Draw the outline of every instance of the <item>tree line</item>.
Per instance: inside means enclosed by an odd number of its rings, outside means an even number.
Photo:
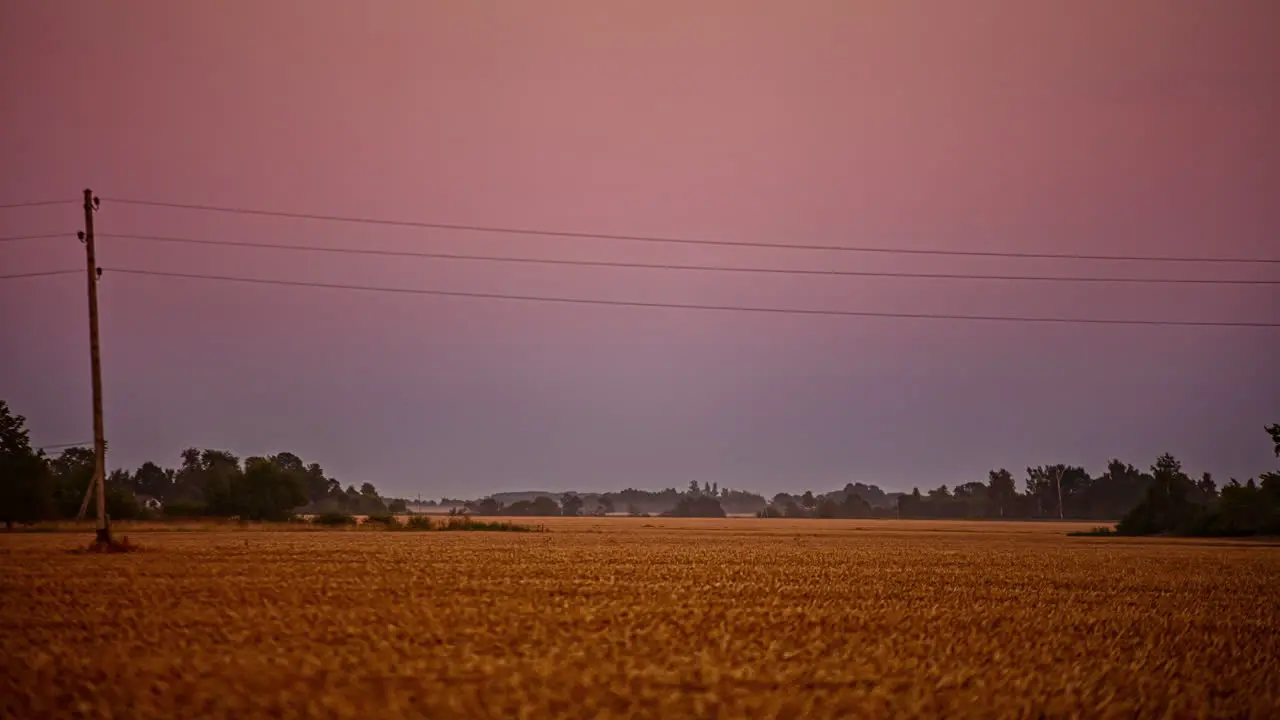
[[[717,517],[748,514],[769,518],[965,518],[1119,520],[1116,531],[1129,534],[1177,533],[1231,535],[1280,534],[1280,473],[1266,473],[1242,483],[1233,479],[1220,488],[1208,472],[1193,480],[1173,456],[1165,454],[1145,472],[1119,460],[1112,460],[1096,478],[1081,467],[1061,464],[1026,468],[1021,490],[1012,473],[1004,468],[990,471],[986,481],[893,494],[873,485],[853,483],[830,493],[777,494],[769,501],[759,494],[691,481],[687,489],[639,490],[578,494],[516,493],[510,503],[493,496],[467,502],[445,498],[439,503],[478,515],[515,516],[605,515],[621,512],[636,516]],[[181,465],[169,469],[148,461],[132,471],[116,469],[106,479],[107,512],[114,519],[146,517],[151,497],[170,517],[215,516],[260,520],[285,520],[296,514],[382,515],[407,511],[406,500],[383,498],[372,483],[344,486],[319,465],[288,452],[244,458],[222,450],[189,448],[181,453]],[[93,473],[93,450],[74,446],[52,457],[31,446],[23,417],[12,413],[0,399],[0,520],[9,525],[75,517]],[[1280,424],[1266,427],[1280,458]]]
[[[180,466],[168,469],[148,460],[135,470],[114,469],[105,479],[107,514],[114,519],[136,519],[154,513],[146,505],[153,497],[165,515],[176,517],[214,516],[237,517],[249,520],[285,520],[300,512],[317,513],[379,514],[404,510],[405,500],[385,501],[371,483],[345,487],[336,479],[327,475],[319,463],[308,463],[288,452],[242,459],[224,450],[190,448],[182,452]],[[73,446],[52,457],[31,446],[24,418],[11,412],[6,401],[0,400],[0,520],[8,525],[76,517],[94,472],[94,450]]]
[[[1123,535],[1170,534],[1192,536],[1225,536],[1280,535],[1280,472],[1263,472],[1258,478],[1241,483],[1233,479],[1218,490],[1204,480],[1195,482],[1183,471],[1180,463],[1171,456],[1165,454],[1151,467],[1151,482],[1142,501],[1117,524],[1115,531]],[[1273,443],[1275,456],[1280,459],[1280,423],[1265,428]]]
[[[1094,478],[1083,467],[1064,465],[1027,467],[1021,492],[1012,473],[1006,469],[990,471],[986,482],[968,482],[949,489],[945,484],[923,494],[917,487],[909,493],[885,493],[875,486],[849,484],[842,490],[818,496],[809,491],[799,495],[780,493],[758,515],[762,517],[810,518],[860,518],[879,517],[977,519],[1060,519],[1118,521],[1114,532],[1130,535],[1172,534],[1206,536],[1280,535],[1280,472],[1265,472],[1242,483],[1233,478],[1220,488],[1208,472],[1193,479],[1173,455],[1163,454],[1145,472],[1119,460],[1109,461],[1106,471]],[[1276,456],[1280,458],[1280,423],[1267,426]]]
[[[519,498],[506,503],[498,494],[462,504],[466,511],[473,514],[488,516],[575,516],[590,515],[601,516],[617,514],[620,510],[631,516],[644,517],[652,515],[683,517],[725,517],[730,513],[745,506],[752,509],[766,505],[764,498],[753,493],[720,487],[715,483],[705,483],[701,486],[693,480],[683,493],[671,487],[660,491],[646,491],[629,488],[620,492],[598,493],[562,493],[558,500],[549,493],[509,493],[504,495]]]

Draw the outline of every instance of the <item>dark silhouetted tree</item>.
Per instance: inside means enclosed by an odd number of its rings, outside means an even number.
[[[170,500],[175,482],[175,472],[170,469],[162,468],[154,462],[146,461],[133,473],[132,482],[132,488],[137,493],[151,496],[163,502]]]
[[[709,495],[700,495],[683,496],[671,512],[672,516],[679,517],[707,517],[722,518],[726,515],[718,499]]]
[[[53,497],[57,516],[65,518],[73,518],[78,512],[85,493],[93,477],[95,459],[93,450],[83,447],[72,447],[64,450],[49,462],[53,473]]]
[[[999,470],[994,470],[989,473],[988,486],[988,498],[994,503],[999,517],[1004,517],[1012,512],[1017,493],[1014,478],[1008,470],[1003,468]]]
[[[566,516],[580,516],[584,502],[578,495],[571,493],[564,493],[561,498],[562,513]]]
[[[534,516],[557,516],[561,514],[561,509],[554,499],[546,496],[538,496],[532,503]]]
[[[31,447],[24,417],[12,413],[5,401],[0,400],[0,519],[9,529],[16,523],[31,523],[52,518],[55,512],[53,481],[48,467],[42,455]]]
[[[300,462],[280,465],[275,458],[252,457],[245,460],[243,473],[232,481],[231,490],[232,501],[236,510],[235,514],[245,519],[275,521],[288,519],[296,508],[307,502],[304,472]]]

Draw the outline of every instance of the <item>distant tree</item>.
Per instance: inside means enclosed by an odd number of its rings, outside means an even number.
[[[392,513],[403,513],[407,512],[407,502],[403,499],[393,499],[387,506],[388,511]]]
[[[816,506],[814,513],[818,518],[834,518],[841,519],[870,517],[871,513],[871,508],[869,503],[857,494],[832,493],[824,495],[817,499]]]
[[[84,447],[72,447],[64,450],[49,462],[53,477],[52,493],[57,517],[67,518],[75,517],[78,512],[85,494],[93,477],[95,462],[94,450]]]
[[[571,493],[564,493],[561,498],[561,504],[563,515],[568,516],[577,516],[581,514],[583,505],[583,501],[578,495]]]
[[[902,518],[922,517],[924,512],[924,499],[918,487],[913,487],[912,492],[898,497],[898,516]]]
[[[105,504],[108,517],[114,520],[136,519],[142,514],[143,509],[138,501],[132,488],[135,482],[131,473],[118,469],[109,474],[105,480],[106,500]]]
[[[361,485],[360,494],[365,497],[370,497],[374,498],[379,497],[375,486],[372,483],[366,482]]]
[[[689,495],[680,499],[676,506],[672,511],[672,515],[676,517],[725,517],[725,513],[717,498],[708,495]]]
[[[30,523],[51,518],[55,510],[52,479],[44,457],[30,446],[29,435],[25,427],[25,418],[10,411],[6,401],[0,400],[0,520],[10,529],[17,523]]]
[[[200,503],[210,515],[236,515],[233,488],[239,481],[243,472],[238,458],[230,452],[208,449],[189,448],[182,453],[183,463],[177,473],[170,501],[177,501],[181,503]]]
[[[561,514],[561,509],[554,499],[546,496],[539,496],[532,502],[534,516],[557,516]]]
[[[296,508],[307,502],[305,476],[301,463],[281,465],[274,458],[252,457],[245,461],[243,473],[232,486],[232,501],[236,507],[236,514],[245,519],[275,521],[288,519]]]
[[[1152,482],[1148,490],[1146,500],[1130,511],[1116,527],[1121,534],[1142,535],[1188,531],[1197,519],[1199,507],[1188,498],[1195,485],[1183,471],[1181,463],[1168,453],[1160,456],[1151,468]]]
[[[1082,495],[1080,502],[1083,508],[1081,513],[1084,517],[1113,520],[1122,517],[1143,502],[1152,481],[1150,475],[1140,471],[1133,466],[1113,458],[1108,464],[1107,471],[1096,478]]]
[[[859,494],[855,493],[848,493],[840,504],[841,512],[841,517],[848,518],[862,518],[871,517],[873,510],[869,502]]]
[[[519,500],[502,509],[498,514],[514,516],[557,516],[561,514],[560,507],[553,498],[545,496],[539,496],[532,500]]]
[[[335,481],[327,478],[322,467],[317,463],[311,463],[304,468],[305,489],[309,502],[318,503],[331,495],[335,485],[341,486]]]
[[[477,503],[473,509],[474,514],[488,516],[499,515],[503,509],[502,503],[491,497],[486,497]]]
[[[811,490],[806,490],[800,498],[800,504],[807,509],[812,509],[816,507],[816,500],[814,495]]]
[[[146,461],[133,473],[132,486],[135,492],[153,497],[163,502],[170,498],[175,482],[175,474],[173,470],[162,468],[154,462]]]
[[[812,514],[816,517],[824,519],[841,518],[841,513],[840,504],[831,495],[822,495],[816,499],[816,504]]]
[[[881,507],[892,507],[893,501],[882,489],[877,486],[858,482],[856,483],[847,483],[843,489],[844,494],[856,494],[868,503],[872,508]]]
[[[1081,514],[1078,506],[1082,503],[1075,498],[1085,495],[1093,481],[1089,475],[1083,468],[1059,464],[1046,466],[1028,467],[1026,483],[1028,497],[1035,503],[1035,515],[1047,517],[1063,517]]]
[[[614,504],[612,499],[606,495],[598,498],[598,503],[601,511],[605,514],[609,514],[614,512]]]
[[[710,493],[714,497],[718,497],[720,493],[719,492],[718,483],[712,482],[710,489]]]
[[[696,480],[690,480],[688,492],[691,495],[697,495],[701,492],[698,484]]]
[[[727,514],[754,514],[768,505],[767,501],[761,496],[755,493],[741,490],[729,490],[725,488],[720,488],[720,502]]]
[[[282,452],[269,457],[272,461],[280,470],[301,475],[306,474],[306,467],[301,459],[293,453],[287,452]]]
[[[1210,472],[1204,472],[1199,481],[1196,482],[1195,487],[1197,494],[1197,501],[1201,504],[1207,504],[1217,499],[1218,495],[1217,485]]]
[[[1266,431],[1270,436],[1274,445],[1274,452],[1276,457],[1280,458],[1280,424],[1273,424],[1266,427]]]

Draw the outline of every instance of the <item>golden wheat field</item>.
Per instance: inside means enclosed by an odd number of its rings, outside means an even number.
[[[567,519],[549,522],[546,533],[225,530],[194,532],[132,531],[141,552],[108,556],[71,552],[88,542],[86,534],[0,534],[0,715],[7,717],[455,717],[459,718],[596,717],[1280,717],[1280,547],[1253,544],[1065,537],[1065,524],[866,521]]]

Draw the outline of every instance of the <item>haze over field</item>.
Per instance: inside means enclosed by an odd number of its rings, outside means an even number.
[[[103,197],[98,232],[282,243],[658,263],[982,274],[1277,278],[1280,266],[1148,264],[844,254],[664,245],[356,225],[127,206],[113,197],[464,224],[767,242],[1032,252],[1279,257],[1280,224],[1280,2],[1021,2],[885,3],[594,2],[185,3],[131,0],[108,4],[7,3],[0,7],[1,199],[75,198],[87,186]],[[758,315],[405,296],[124,275],[121,268],[476,292],[699,304],[1077,318],[1280,321],[1280,296],[1273,286],[1127,285],[772,276],[397,259],[103,239],[100,248],[106,425],[111,467],[177,461],[185,446],[224,448],[244,456],[287,450],[318,461],[345,483],[372,482],[388,496],[474,497],[503,490],[683,487],[690,480],[769,492],[835,489],[857,480],[897,490],[985,480],[988,470],[1063,462],[1100,472],[1112,456],[1143,466],[1172,451],[1191,472],[1246,478],[1275,465],[1259,433],[1280,406],[1280,331],[1268,329],[1056,325]],[[0,395],[28,417],[36,446],[91,439],[84,278],[74,275],[0,282]],[[0,236],[66,231],[67,238],[0,246],[4,273],[82,268],[79,208],[69,205],[0,213]]]

